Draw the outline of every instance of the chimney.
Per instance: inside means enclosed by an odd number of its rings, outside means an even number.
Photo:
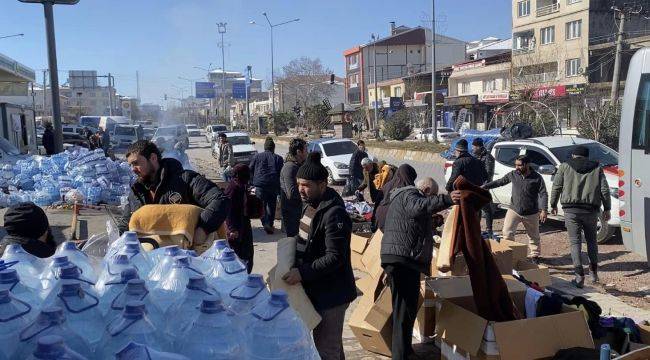
[[[396,24],[395,21],[391,21],[390,24],[390,35],[394,35],[395,33]]]

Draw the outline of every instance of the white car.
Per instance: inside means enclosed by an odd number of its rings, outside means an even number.
[[[215,125],[208,125],[205,130],[206,141],[210,143],[217,141],[217,136],[221,133],[229,132],[228,131],[227,126],[222,124],[219,124]]]
[[[449,142],[460,136],[453,128],[444,127],[439,127],[437,130],[437,138],[438,142]],[[421,130],[421,131],[417,136],[416,134],[416,139],[421,140],[433,141],[432,130],[431,128],[426,128]]]
[[[112,146],[116,148],[125,148],[138,141],[144,139],[144,131],[140,125],[116,125],[110,137],[110,141]]]
[[[194,124],[186,124],[185,126],[189,137],[199,137],[203,134],[201,134],[201,130]]]
[[[549,136],[498,142],[494,144],[491,153],[495,159],[494,179],[499,179],[514,169],[515,158],[520,155],[526,155],[530,158],[532,167],[538,171],[543,177],[550,200],[554,175],[559,165],[570,158],[572,150],[578,145],[586,146],[590,153],[590,159],[599,161],[604,170],[610,188],[611,200],[611,218],[605,225],[600,219],[598,225],[598,242],[603,243],[609,240],[620,225],[618,191],[618,152],[596,141],[572,136]],[[494,203],[505,208],[510,204],[512,185],[508,185],[490,190]],[[445,165],[445,178],[447,182],[451,174],[453,161],[447,161]],[[558,203],[558,216],[553,216],[549,214],[549,218],[563,220],[563,213],[562,206]]]
[[[183,148],[189,148],[189,138],[186,127],[183,125],[172,125],[170,126],[165,126],[157,128],[154,134],[152,139],[154,143],[163,149],[172,149],[177,143],[181,143]]]
[[[320,152],[322,157],[321,160],[322,165],[326,167],[328,171],[328,183],[333,184],[346,181],[349,176],[349,165],[352,155],[358,148],[356,143],[349,139],[322,138],[320,139],[309,141],[308,146],[308,152]]]
[[[245,164],[249,164],[253,156],[257,154],[257,150],[254,148],[255,143],[251,141],[248,133],[242,132],[225,132],[227,138],[233,149],[233,155],[235,164],[243,163]],[[219,159],[219,143],[215,142],[212,149],[212,154],[214,158]]]

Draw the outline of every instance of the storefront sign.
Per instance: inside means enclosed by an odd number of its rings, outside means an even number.
[[[576,84],[572,85],[566,86],[566,93],[571,96],[580,95],[584,94],[585,90],[585,85],[583,84]]]
[[[504,93],[500,93],[482,94],[480,97],[479,101],[485,103],[504,103],[508,102],[510,97],[509,93],[505,92]]]
[[[543,87],[536,89],[533,93],[532,98],[535,99],[545,98],[550,97],[554,98],[555,97],[563,97],[567,95],[566,88],[564,85],[557,85],[559,86],[547,87]]]
[[[478,95],[467,95],[463,96],[447,97],[444,100],[444,105],[447,106],[457,106],[472,105],[477,103],[478,101]]]

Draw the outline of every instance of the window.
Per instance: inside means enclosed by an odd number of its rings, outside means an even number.
[[[348,76],[349,87],[351,88],[354,87],[358,87],[358,82],[359,84],[358,77],[359,79],[359,74],[352,74]]]
[[[515,159],[520,153],[520,149],[517,147],[502,146],[504,147],[498,147],[495,160],[500,163],[507,166],[514,168]]]
[[[496,90],[497,89],[496,84],[496,79],[491,79],[493,80],[489,80],[483,81],[483,92],[491,92]]]
[[[461,83],[461,92],[462,94],[466,94],[470,92],[470,83],[468,82],[465,82]]]
[[[554,43],[555,39],[555,30],[554,25],[550,27],[542,28],[540,31],[541,44],[544,45]]]
[[[582,21],[580,20],[576,20],[578,21],[574,21],[566,23],[566,33],[565,31],[566,36],[566,40],[569,40],[579,38],[581,35],[581,27]]]
[[[502,90],[509,90],[510,86],[510,78],[503,78],[502,81]]]
[[[641,78],[636,103],[633,122],[632,147],[634,149],[649,149],[650,145],[650,74],[644,74]]]
[[[567,0],[567,4],[569,5],[578,3],[582,1],[583,0]]]
[[[534,41],[533,32],[523,32],[525,33],[515,34],[514,36],[513,49],[517,51],[526,51],[533,50],[535,46]]]
[[[348,69],[354,69],[358,68],[358,54],[355,54],[347,57],[348,65]]]
[[[576,76],[580,75],[580,66],[581,62],[579,58],[575,58],[577,59],[572,59],[566,60],[566,76],[569,77]]]
[[[618,156],[615,151],[597,142],[582,143],[581,145],[587,147],[589,151],[589,159],[594,160],[599,162],[601,166],[605,166],[618,164]],[[577,145],[571,145],[569,146],[565,146],[552,148],[548,148],[560,162],[565,162],[571,158],[571,154]]]
[[[335,141],[333,142],[329,142],[321,144],[326,156],[330,157],[334,156],[352,154],[356,151],[358,147],[354,142],[350,141]]]
[[[526,0],[522,1],[519,1],[518,4],[518,17],[524,17],[529,15],[530,13],[530,0]]]
[[[552,161],[542,152],[536,149],[528,148],[526,151],[526,155],[529,157],[531,164],[534,169],[536,169],[540,166],[545,165],[553,165]]]
[[[401,97],[402,95],[402,88],[400,87],[396,87],[394,91],[395,98],[396,97]]]

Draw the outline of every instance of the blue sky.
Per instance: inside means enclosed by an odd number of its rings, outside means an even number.
[[[110,72],[116,75],[116,87],[121,94],[136,95],[135,71],[140,71],[142,101],[162,103],[163,94],[180,95],[173,85],[190,89],[190,83],[177,77],[200,78],[206,74],[192,67],[221,66],[221,53],[217,45],[216,22],[228,22],[226,37],[226,69],[241,71],[250,63],[254,76],[270,82],[270,52],[268,27],[249,25],[250,20],[266,24],[261,13],[266,11],[274,24],[297,17],[302,20],[275,29],[275,69],[300,56],[317,57],[338,75],[344,73],[343,50],[367,42],[372,32],[387,36],[390,21],[409,26],[425,25],[431,17],[431,2],[427,0],[191,0],[81,0],[77,6],[55,6],[55,19],[59,70],[95,70],[104,74]],[[511,0],[436,0],[436,16],[440,33],[468,41],[493,36],[508,38],[511,32]],[[0,39],[0,52],[38,70],[47,67],[46,46],[42,5],[24,4],[14,0],[0,0],[0,36],[24,32],[23,38]],[[67,73],[60,73],[61,84],[67,79]]]

